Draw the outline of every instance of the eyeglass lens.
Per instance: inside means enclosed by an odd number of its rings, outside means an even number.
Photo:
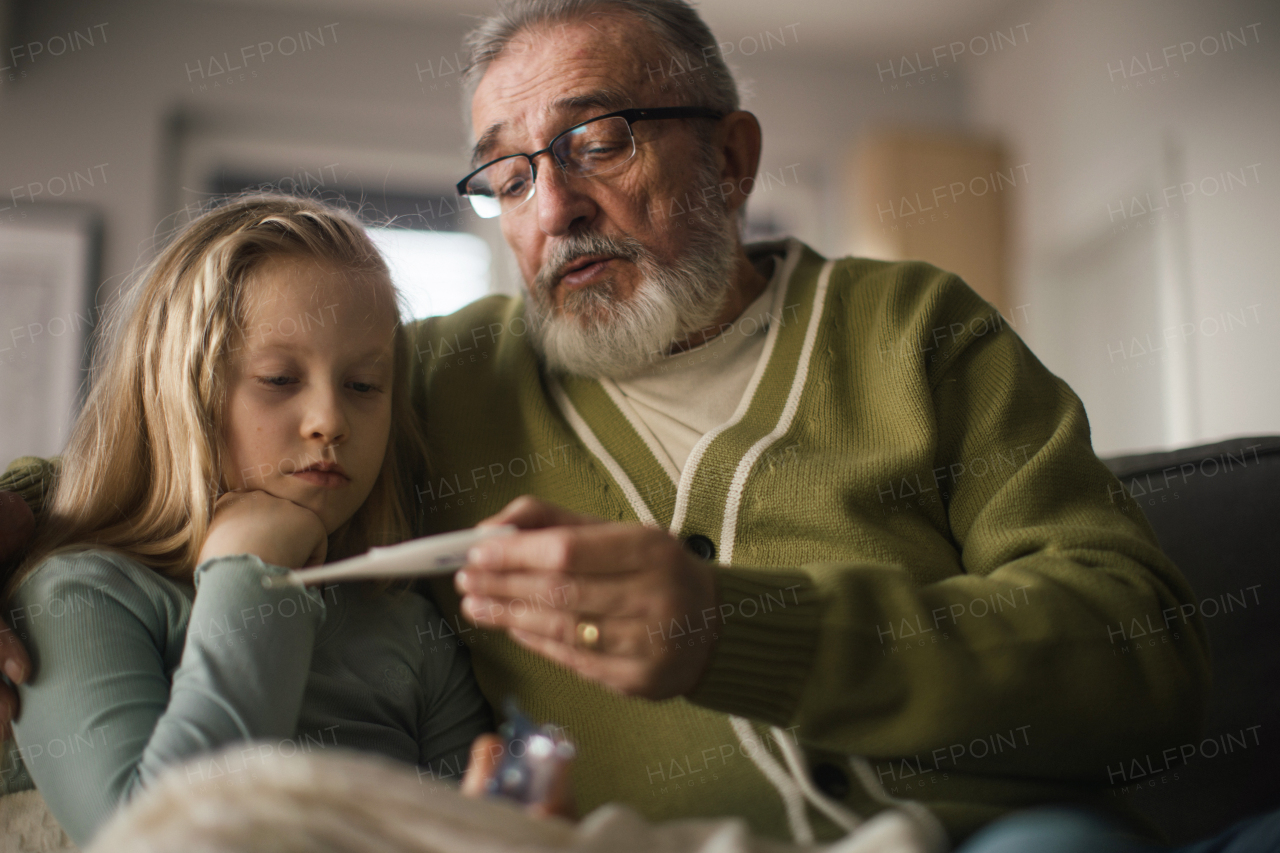
[[[567,174],[577,177],[593,176],[615,169],[630,160],[636,150],[629,123],[624,118],[614,117],[588,123],[559,136],[553,143],[552,154]],[[496,162],[469,179],[466,189],[474,209],[482,217],[491,218],[518,206],[533,196],[534,178],[528,157],[516,156]]]

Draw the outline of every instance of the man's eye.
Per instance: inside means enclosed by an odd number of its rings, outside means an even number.
[[[295,383],[297,380],[289,376],[266,376],[264,377],[259,377],[257,381],[261,384],[273,387],[283,387]]]
[[[502,188],[499,193],[500,197],[511,198],[523,196],[527,191],[527,184],[525,179],[518,179],[507,182]]]

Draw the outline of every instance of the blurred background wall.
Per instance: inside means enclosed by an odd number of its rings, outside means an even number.
[[[1280,193],[1280,15],[1274,2],[1186,0],[899,0],[895,2],[708,0],[700,5],[764,128],[766,149],[747,227],[753,237],[793,234],[823,253],[923,258],[958,271],[997,306],[1040,358],[1083,396],[1100,455],[1280,430],[1280,236],[1276,211]],[[408,229],[398,273],[418,280],[418,313],[444,310],[485,290],[513,292],[519,284],[496,227],[459,208],[451,187],[466,170],[459,86],[460,38],[489,0],[214,0],[106,2],[0,0],[0,401],[0,457],[59,451],[71,404],[40,399],[67,394],[68,359],[121,286],[187,209],[216,193],[264,183],[363,199],[407,228],[381,235],[393,243]],[[45,296],[78,269],[88,282],[79,309]],[[654,74],[697,73],[696,58],[674,59]],[[54,261],[78,257],[69,273]]]

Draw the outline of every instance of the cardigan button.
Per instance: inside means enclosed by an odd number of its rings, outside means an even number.
[[[700,534],[692,534],[685,539],[684,544],[687,549],[695,555],[705,560],[709,561],[714,559],[716,551],[714,544],[710,538]]]
[[[837,765],[824,762],[816,765],[813,769],[812,774],[813,780],[820,790],[835,800],[844,800],[850,792],[850,781],[848,775]]]

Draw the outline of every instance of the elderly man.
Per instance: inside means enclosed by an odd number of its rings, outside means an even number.
[[[736,226],[757,168],[762,138],[704,24],[682,0],[524,0],[483,21],[469,39],[473,170],[458,186],[482,216],[497,216],[527,285],[524,298],[490,297],[416,328],[416,399],[435,457],[415,487],[424,533],[457,529],[488,519],[516,523],[523,532],[479,545],[454,581],[433,588],[448,619],[422,629],[423,643],[466,643],[491,703],[513,694],[531,716],[565,725],[580,749],[574,779],[581,808],[622,800],[654,819],[737,814],[765,836],[832,839],[891,806],[912,817],[923,837],[943,826],[954,843],[1010,809],[1050,802],[1109,808],[1107,768],[1195,736],[1209,678],[1204,634],[1185,584],[1132,501],[1093,453],[1081,401],[1034,357],[997,313],[955,277],[923,264],[824,259],[797,241],[743,246]],[[1133,620],[1168,630],[1158,643],[1127,649]],[[670,77],[673,57],[706,67]],[[0,487],[13,488],[34,469],[18,467]]]

